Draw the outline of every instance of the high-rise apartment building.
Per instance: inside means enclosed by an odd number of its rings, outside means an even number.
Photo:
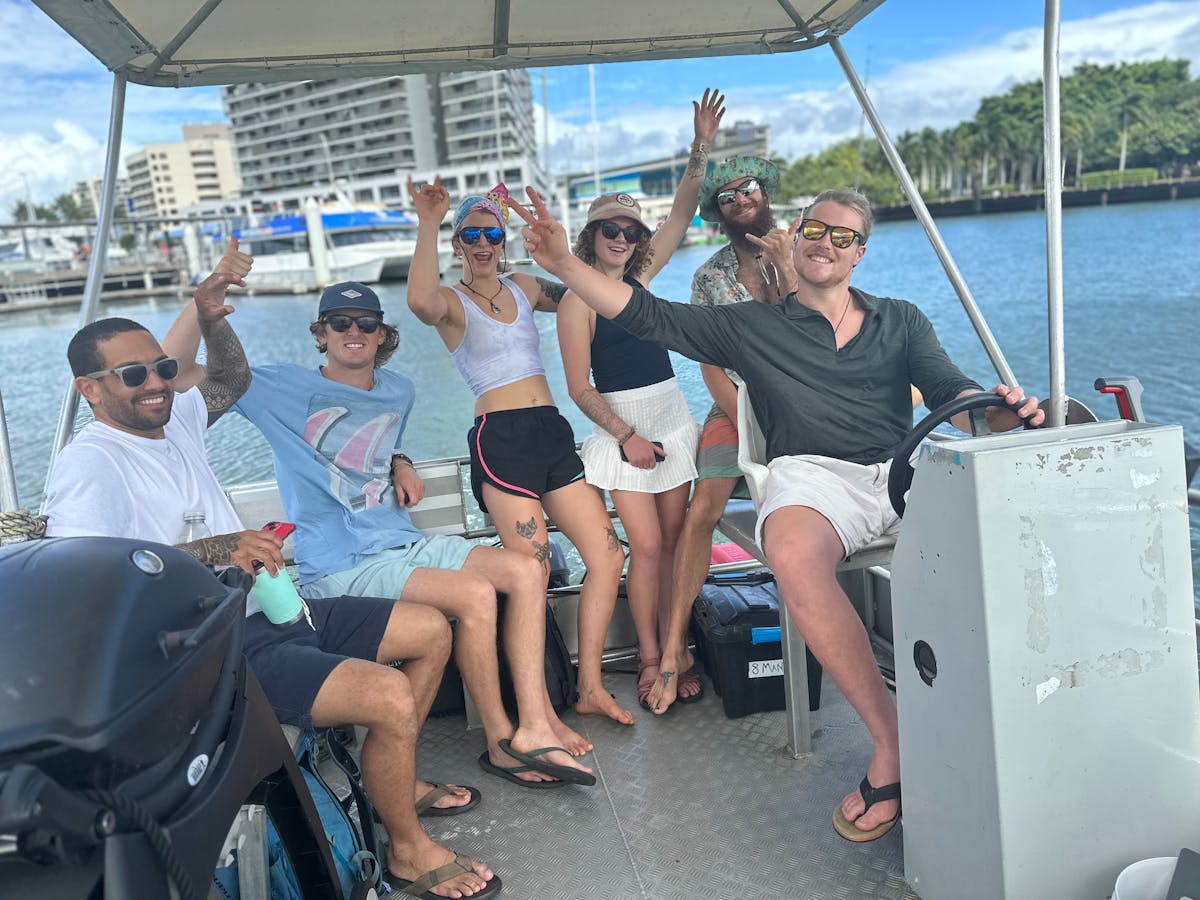
[[[128,178],[128,196],[132,199],[134,215],[168,218],[176,216],[181,208],[238,194],[240,185],[234,161],[228,126],[225,122],[199,125],[184,125],[182,142],[147,144],[142,150],[127,157],[125,161]]]
[[[451,192],[490,188],[497,180],[539,186],[545,181],[537,164],[532,111],[532,95],[527,71],[444,73],[359,79],[236,85],[222,88],[223,104],[231,126],[244,195],[259,196],[311,185],[344,184],[357,199],[403,200],[402,179],[410,173],[455,172]]]

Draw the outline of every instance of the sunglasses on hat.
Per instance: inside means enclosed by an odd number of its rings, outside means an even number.
[[[797,233],[797,237],[803,236],[808,241],[819,241],[828,231],[831,245],[842,250],[849,247],[857,240],[860,244],[865,245],[865,239],[860,232],[845,226],[831,226],[821,220],[807,218],[802,220],[801,226]]]
[[[146,383],[151,367],[162,381],[169,381],[177,377],[179,370],[179,359],[167,357],[159,360],[149,365],[143,364],[131,364],[87,374],[86,377],[97,381],[110,374],[118,376],[126,388],[136,388]]]
[[[610,240],[616,239],[619,235],[623,235],[627,243],[635,244],[639,241],[646,229],[640,225],[620,226],[617,222],[609,220],[602,220],[599,224],[599,229],[604,238]]]
[[[737,195],[748,197],[752,194],[760,190],[760,184],[758,180],[751,178],[739,185],[732,188],[720,191],[716,195],[716,200],[718,205],[723,206],[731,205],[735,202]]]
[[[324,317],[321,321],[334,331],[338,333],[343,333],[348,331],[352,324],[356,324],[362,334],[372,334],[378,329],[381,323],[380,317],[376,315],[351,316],[342,314],[331,314]]]
[[[457,237],[466,245],[476,245],[482,235],[490,245],[497,246],[504,242],[505,234],[503,229],[497,226],[487,227],[469,226],[463,228],[457,233]]]

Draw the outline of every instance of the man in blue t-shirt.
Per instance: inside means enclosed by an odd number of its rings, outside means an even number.
[[[382,367],[399,344],[398,330],[384,322],[378,295],[369,287],[348,281],[324,290],[310,330],[325,363],[312,369],[287,363],[252,367],[252,385],[233,408],[258,426],[271,446],[281,502],[297,529],[294,538],[301,594],[305,597],[378,596],[431,606],[457,619],[455,659],[480,715],[489,746],[478,762],[486,772],[529,787],[555,786],[567,782],[594,784],[594,776],[573,759],[591,749],[590,743],[560,721],[550,702],[544,675],[545,598],[541,565],[534,559],[505,549],[475,545],[456,535],[425,536],[413,525],[407,509],[421,501],[426,487],[401,446],[414,398],[414,385],[406,375]],[[515,730],[501,702],[496,644],[496,594],[506,594],[505,645],[518,705],[519,723]],[[186,310],[167,339],[179,356],[189,359]],[[532,757],[530,752],[548,747],[557,749]]]

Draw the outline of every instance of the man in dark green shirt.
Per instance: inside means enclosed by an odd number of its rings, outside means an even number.
[[[792,290],[778,306],[752,303],[702,307],[665,301],[636,286],[603,277],[570,255],[564,231],[534,194],[535,218],[515,204],[528,223],[525,242],[534,259],[595,309],[640,338],[657,341],[693,359],[739,371],[765,436],[770,470],[759,511],[758,538],[792,618],[814,655],[863,719],[872,736],[875,750],[863,784],[845,797],[834,813],[834,828],[849,841],[875,840],[894,825],[900,809],[898,732],[895,706],[877,669],[865,630],[834,575],[839,561],[899,525],[886,493],[892,450],[912,427],[911,383],[922,392],[930,409],[982,389],[949,361],[928,320],[911,302],[873,297],[849,286],[853,269],[863,257],[873,221],[869,202],[854,190],[840,189],[822,193],[787,232],[775,230],[758,242]],[[986,414],[992,431],[1010,430],[1022,421],[1038,426],[1045,417],[1018,386],[994,388],[1014,409],[990,407]],[[682,664],[663,655],[662,674]],[[964,431],[969,427],[965,412],[952,421]]]

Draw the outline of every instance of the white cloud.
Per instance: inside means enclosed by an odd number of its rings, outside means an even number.
[[[47,204],[57,195],[71,189],[78,180],[94,177],[103,169],[104,145],[77,124],[57,119],[53,124],[54,137],[50,138],[31,132],[7,136],[0,144],[0,221],[10,221],[13,206],[29,194],[35,203]]]
[[[1037,79],[1042,75],[1042,30],[1038,28],[1012,31],[993,43],[968,47],[919,61],[901,63],[872,78],[868,90],[886,129],[893,136],[928,126],[940,130],[972,117],[983,97],[1002,93],[1015,83]],[[1169,58],[1190,59],[1194,78],[1200,68],[1200,1],[1182,0],[1135,6],[1086,19],[1063,22],[1060,32],[1060,66],[1064,76],[1080,63],[1107,64]],[[778,83],[727,92],[732,118],[751,120],[770,125],[772,151],[789,158],[813,153],[859,133],[860,111],[849,87],[782,92]],[[684,109],[641,105],[631,108],[609,102],[606,109],[621,109],[619,117],[601,116],[598,138],[601,166],[634,162],[660,155],[686,141],[691,129]],[[591,169],[591,130],[551,117],[552,170],[577,172]],[[830,65],[832,57],[820,49],[792,67]]]

